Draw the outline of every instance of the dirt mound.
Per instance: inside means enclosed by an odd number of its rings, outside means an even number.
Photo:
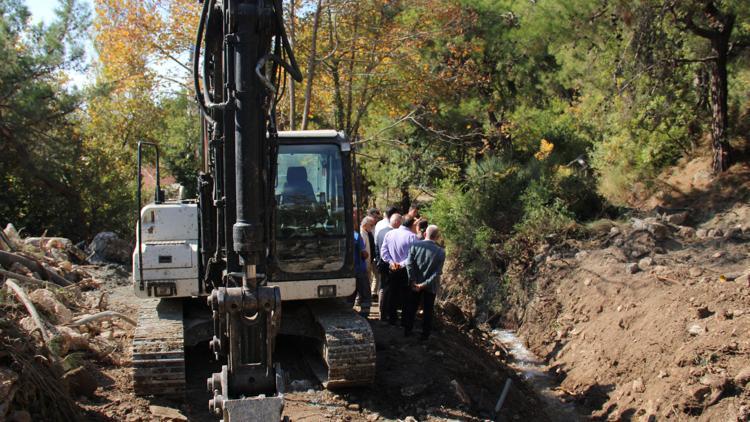
[[[550,259],[541,260],[534,277],[526,281],[537,286],[537,292],[525,312],[519,332],[534,352],[545,359],[567,397],[588,409],[595,418],[617,420],[636,418],[651,419],[747,420],[750,415],[750,387],[747,383],[750,351],[750,231],[736,226],[736,220],[719,211],[703,226],[692,227],[669,224],[667,218],[638,220],[617,226],[600,238],[584,242],[569,242],[570,247]],[[750,206],[736,202],[728,208],[741,215],[750,211]]]
[[[636,205],[645,212],[674,210],[685,209],[690,211],[691,223],[695,224],[702,223],[714,218],[727,215],[730,219],[736,207],[746,203],[750,195],[750,163],[737,163],[720,176],[714,176],[711,172],[711,157],[704,156],[695,158],[665,170],[656,181],[656,193]],[[750,215],[736,215],[734,219],[735,223],[748,223]]]

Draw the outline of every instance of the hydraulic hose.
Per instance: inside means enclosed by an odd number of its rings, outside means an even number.
[[[216,121],[211,117],[206,107],[200,85],[199,76],[200,53],[204,30],[209,8],[213,2],[213,0],[204,0],[199,22],[193,57],[193,72],[194,88],[197,102],[202,115],[211,125],[215,125]]]

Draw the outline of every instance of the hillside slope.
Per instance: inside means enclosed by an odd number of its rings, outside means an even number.
[[[537,257],[540,264],[529,282],[536,286],[536,294],[526,309],[518,332],[536,354],[545,359],[560,383],[559,391],[567,398],[583,406],[597,419],[618,420],[699,420],[746,421],[750,416],[750,229],[749,179],[747,166],[736,166],[730,173],[711,183],[683,187],[679,195],[662,195],[651,202],[662,214],[603,227],[596,237],[582,242],[570,240],[547,249]]]

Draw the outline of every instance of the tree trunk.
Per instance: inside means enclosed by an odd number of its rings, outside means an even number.
[[[340,61],[334,54],[329,61],[329,66],[334,87],[334,112],[335,128],[339,130],[343,128],[346,130],[344,123],[344,109],[341,85],[341,77],[339,68],[340,64]],[[330,27],[329,42],[331,46],[338,45],[338,35],[336,27],[333,22],[331,9],[329,7],[328,12],[328,22]],[[346,132],[348,136],[350,134]]]
[[[322,9],[322,0],[318,0],[314,16],[314,18],[311,39],[310,54],[308,62],[307,77],[305,91],[304,103],[302,121],[302,130],[307,130],[309,119],[310,105],[312,93],[313,80],[317,61],[316,52],[316,48],[319,25],[320,25],[320,16]]]
[[[411,205],[412,201],[410,196],[409,187],[409,182],[403,182],[400,187],[401,199],[400,204],[401,212],[405,215],[408,211]]]
[[[292,77],[288,78],[289,88],[289,113],[288,117],[289,123],[289,130],[294,130],[295,124],[295,110],[296,106],[295,93],[295,82]],[[290,47],[294,50],[296,39],[295,40],[296,27],[295,21],[296,15],[295,4],[295,0],[290,0],[290,34],[289,39]]]
[[[711,66],[711,93],[712,127],[713,169],[714,174],[718,174],[727,170],[730,163],[730,146],[728,140],[727,127],[728,129],[728,87],[727,64],[728,45],[729,39],[728,34],[720,34],[722,35],[711,40],[716,59]]]

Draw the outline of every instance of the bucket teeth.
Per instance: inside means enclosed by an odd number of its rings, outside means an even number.
[[[171,397],[183,397],[185,390],[185,371],[183,322],[182,303],[178,300],[163,300],[149,299],[142,302],[140,307],[138,325],[134,334],[133,345],[132,365],[134,370],[134,389],[136,394],[142,396],[149,395]]]

